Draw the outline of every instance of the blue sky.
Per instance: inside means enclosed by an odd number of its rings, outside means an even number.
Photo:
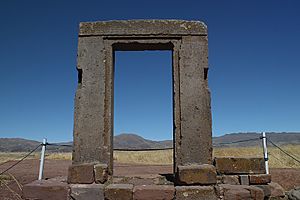
[[[224,1],[213,0],[209,1],[166,1],[157,0],[145,1],[79,1],[55,0],[35,1],[31,0],[23,1],[0,1],[0,68],[1,72],[0,85],[0,137],[21,137],[39,140],[46,136],[50,141],[65,141],[72,140],[74,96],[77,82],[76,61],[78,24],[82,21],[89,21],[123,19],[173,19],[202,20],[207,24],[209,37],[209,83],[212,95],[213,135],[216,136],[232,132],[257,131],[300,131],[300,95],[298,91],[300,87],[300,38],[300,2],[295,0],[249,1],[230,0]],[[121,73],[116,75],[116,90],[120,91],[116,97],[115,132],[137,132],[148,139],[171,139],[172,124],[171,119],[170,66],[170,54],[166,52],[125,52],[117,54],[116,69]],[[158,74],[156,84],[149,84],[146,71],[150,74]],[[134,69],[140,69],[143,76],[135,78]],[[137,97],[126,95],[128,90],[132,96],[135,89]],[[145,94],[154,96],[158,98],[147,98]],[[137,83],[137,80],[144,80],[143,84]],[[140,111],[144,116],[136,117]],[[159,68],[165,69],[158,73]],[[139,104],[129,104],[137,101]],[[145,65],[141,66],[146,59]]]

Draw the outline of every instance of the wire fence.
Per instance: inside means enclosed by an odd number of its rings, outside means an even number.
[[[27,154],[15,163],[10,166],[6,169],[0,173],[0,177],[2,175],[14,167],[20,163],[34,152],[40,147],[43,145],[41,144],[40,143],[37,147],[32,150]]]
[[[4,170],[0,173],[0,176],[7,172],[19,164],[28,157],[32,154],[38,149],[43,146],[50,146],[67,147],[71,148],[74,146],[69,144],[50,143],[46,142],[38,145],[15,163],[11,165]],[[272,141],[269,137],[265,137],[268,143],[272,144],[273,146],[290,158],[299,164],[300,164],[300,159],[296,156],[289,152],[288,152]],[[115,148],[114,151],[156,151],[171,150],[174,148],[172,147],[169,147],[165,148],[142,148],[138,149],[122,148]],[[235,144],[248,142],[262,140],[264,137],[257,137],[255,138],[251,138],[249,139],[220,143],[212,145],[215,147],[218,147]],[[281,159],[271,153],[266,153],[277,160],[281,162]],[[0,167],[1,166],[7,163],[8,162],[0,163]],[[266,159],[265,157],[266,162],[268,160],[268,155]]]

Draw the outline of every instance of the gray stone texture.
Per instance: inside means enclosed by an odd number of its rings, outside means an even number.
[[[239,175],[240,183],[242,185],[249,185],[249,176],[247,175]]]
[[[210,105],[210,95],[204,75],[205,70],[208,66],[208,62],[207,37],[203,36],[183,36],[181,46],[179,50],[179,58],[180,102],[180,135],[175,137],[176,143],[175,142],[176,152],[175,157],[177,165],[202,164],[211,164],[212,152],[211,114]]]
[[[70,191],[70,196],[72,200],[104,200],[104,185],[100,184],[73,184],[75,185],[71,185],[70,187],[71,193]]]
[[[215,167],[212,165],[205,164],[201,165],[194,165],[182,166],[178,166],[178,183],[181,185],[205,185],[216,184],[217,182],[217,176]]]
[[[84,22],[80,23],[80,30],[79,35],[82,36],[100,35],[103,36],[167,36],[198,35],[207,35],[207,29],[205,24],[199,21],[172,20],[124,20],[122,21],[110,21],[88,22]]]
[[[300,187],[297,187],[288,192],[288,198],[291,200],[300,200]]]
[[[211,115],[210,95],[207,78],[208,58],[207,28],[202,22],[178,20],[129,20],[126,21],[86,22],[80,24],[77,66],[79,77],[75,100],[73,164],[94,163],[100,163],[108,165],[108,174],[112,176],[113,170],[113,69],[113,55],[115,50],[173,50],[173,77],[174,121],[174,170],[176,174],[178,166],[197,164],[212,164],[212,148]]]
[[[176,186],[175,189],[176,192],[175,197],[176,200],[217,200],[217,195],[213,186]]]
[[[108,179],[108,168],[107,164],[97,164],[95,165],[94,166],[94,170],[95,182],[98,183],[102,183],[102,184],[106,182]]]

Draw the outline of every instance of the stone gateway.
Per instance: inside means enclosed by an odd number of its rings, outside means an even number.
[[[109,175],[113,175],[113,123],[114,57],[114,51],[172,50],[173,85],[174,141],[174,172],[177,173],[181,166],[191,165],[197,168],[204,164],[212,164],[212,140],[210,94],[207,81],[208,67],[208,51],[207,28],[204,23],[197,21],[169,20],[131,20],[127,21],[113,21],[80,23],[78,47],[78,86],[75,101],[74,136],[73,164],[75,168],[79,165],[89,163],[98,163],[107,165]]]
[[[271,182],[271,176],[265,173],[264,158],[218,158],[212,159],[212,139],[210,93],[208,86],[208,51],[207,28],[204,23],[197,21],[171,20],[129,20],[127,21],[113,21],[80,23],[78,46],[78,85],[75,100],[74,133],[73,160],[68,172],[67,183],[65,178],[55,178],[33,182],[24,186],[23,191],[23,198],[29,200],[37,199],[58,200],[72,199],[77,200],[150,200],[154,199],[161,200],[234,200],[247,199],[252,200],[275,199],[285,199],[284,191],[278,184]],[[135,50],[172,50],[173,106],[173,126],[174,168],[172,177],[174,181],[166,181],[142,178],[130,177],[115,177],[113,173],[113,127],[114,55],[115,51],[132,51]]]

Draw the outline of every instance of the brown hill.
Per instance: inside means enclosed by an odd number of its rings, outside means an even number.
[[[151,149],[172,148],[173,144],[172,140],[159,141],[155,141],[149,140],[135,134],[121,134],[114,137],[114,149]],[[257,146],[262,144],[260,139],[261,134],[257,133],[232,133],[221,136],[213,138],[213,143],[214,147],[236,147]],[[29,151],[33,149],[41,143],[37,141],[18,138],[0,138],[0,152],[24,152]],[[268,137],[275,143],[279,145],[294,144],[300,144],[300,133],[296,132],[292,133],[267,133],[267,137]],[[63,146],[47,146],[47,151],[52,152],[69,152],[73,149],[71,147]],[[57,143],[60,145],[72,145],[72,142],[67,142],[65,143]],[[246,142],[238,142],[244,140]]]
[[[172,140],[158,141],[154,141],[145,139],[142,137],[135,134],[121,134],[114,137],[114,148],[117,149],[149,149],[166,148],[170,148],[174,145],[173,144]]]

